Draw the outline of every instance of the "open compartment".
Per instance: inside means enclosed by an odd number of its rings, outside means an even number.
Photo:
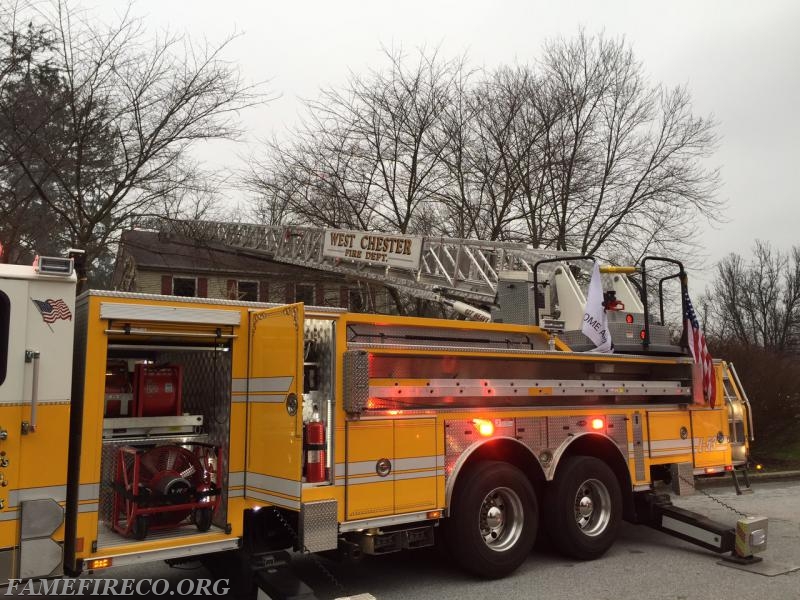
[[[98,539],[98,549],[138,541],[164,540],[201,534],[214,529],[227,530],[227,455],[230,440],[231,342],[218,338],[184,343],[149,339],[143,342],[109,339],[106,363]]]

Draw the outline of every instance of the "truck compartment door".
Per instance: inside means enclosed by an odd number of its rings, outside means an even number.
[[[296,510],[300,508],[302,481],[303,428],[302,421],[303,361],[303,332],[304,314],[303,305],[298,303],[269,309],[251,312],[249,325],[250,345],[247,388],[247,421],[245,497],[263,503],[273,504]]]

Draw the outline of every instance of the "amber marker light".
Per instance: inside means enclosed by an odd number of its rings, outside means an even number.
[[[485,419],[479,419],[475,418],[477,419],[473,419],[473,423],[477,430],[480,435],[484,437],[488,437],[494,434],[494,425],[492,421]]]
[[[88,569],[92,570],[99,569],[107,568],[112,566],[112,558],[101,558],[99,559],[94,559],[89,561],[88,565]]]
[[[592,429],[596,430],[600,430],[604,428],[605,424],[604,419],[600,418],[596,418],[592,419],[591,424]]]

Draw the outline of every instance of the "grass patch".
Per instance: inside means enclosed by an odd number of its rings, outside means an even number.
[[[763,464],[764,470],[771,471],[791,469],[800,469],[800,427],[793,426],[760,438],[757,431],[756,441],[752,444],[752,456],[754,461]]]

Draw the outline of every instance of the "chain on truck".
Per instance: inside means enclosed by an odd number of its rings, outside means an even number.
[[[192,235],[288,263],[357,276],[448,305],[475,321],[358,314],[337,309],[99,291],[75,295],[74,258],[39,257],[33,266],[0,265],[0,578],[34,578],[158,560],[234,555],[266,587],[255,566],[275,563],[283,550],[380,554],[432,545],[440,537],[462,567],[489,579],[509,574],[526,559],[541,529],[565,555],[579,559],[599,558],[613,543],[622,519],[651,526],[719,553],[748,558],[766,547],[766,519],[744,518],[731,527],[673,506],[663,492],[664,482],[676,493],[690,492],[696,475],[732,473],[737,486],[746,468],[753,429],[747,399],[731,363],[715,360],[716,404],[705,400],[685,340],[674,341],[665,322],[666,287],[686,292],[686,276],[679,262],[648,257],[639,268],[602,267],[613,354],[598,353],[580,331],[586,299],[579,271],[591,258],[531,250],[519,245],[409,236],[211,223]],[[633,285],[636,270],[643,286]]]

